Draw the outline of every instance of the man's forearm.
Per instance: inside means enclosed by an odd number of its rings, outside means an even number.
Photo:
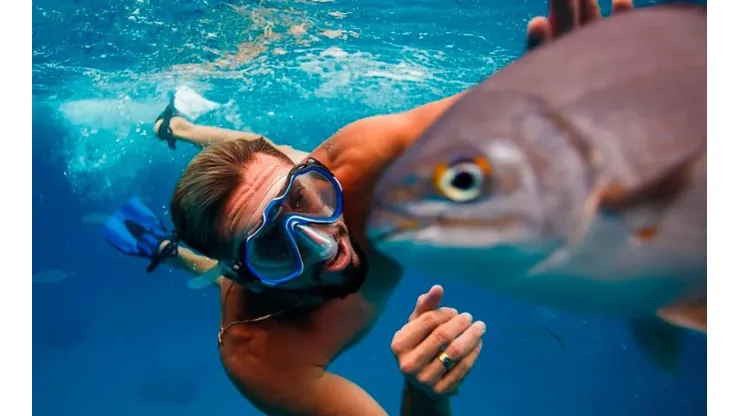
[[[401,416],[447,416],[451,415],[450,402],[448,398],[440,399],[433,399],[428,395],[414,386],[409,382],[405,380],[402,401],[402,405]]]
[[[468,91],[464,91],[454,95],[413,109],[399,115],[404,122],[404,126],[402,138],[406,146],[411,145],[431,124],[437,120],[440,115],[446,111]]]

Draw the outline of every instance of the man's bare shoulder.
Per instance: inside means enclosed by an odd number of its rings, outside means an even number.
[[[335,169],[347,164],[354,165],[358,163],[362,164],[390,154],[394,154],[402,144],[399,140],[403,135],[404,123],[404,117],[396,114],[374,116],[358,120],[347,125],[339,130],[315,149],[312,155],[328,164],[330,168]]]
[[[378,168],[383,169],[385,165],[408,147],[447,109],[464,94],[460,93],[453,96],[429,103],[403,112],[369,117],[352,122],[338,131],[318,147],[311,155],[329,164],[332,169],[348,166],[352,169],[368,167],[371,172]]]

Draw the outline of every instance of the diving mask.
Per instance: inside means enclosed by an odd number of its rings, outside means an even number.
[[[300,276],[306,266],[330,260],[338,254],[338,245],[334,237],[326,232],[324,225],[330,225],[341,218],[343,205],[341,184],[326,167],[315,159],[310,158],[305,162],[300,164],[291,169],[280,191],[266,206],[258,222],[239,245],[237,261],[224,271],[220,265],[189,282],[190,288],[201,288],[213,282],[223,271],[226,276],[236,280],[255,279],[269,286],[277,286]]]
[[[257,280],[268,286],[276,286],[294,279],[302,274],[306,266],[328,261],[338,254],[338,245],[334,237],[326,232],[328,227],[321,227],[333,223],[341,218],[343,205],[341,185],[326,167],[314,159],[310,158],[305,162],[300,164],[291,169],[281,189],[265,208],[258,223],[252,229],[238,247],[238,260],[226,270],[218,266],[188,283],[191,288],[199,288],[208,285],[224,272],[227,277],[237,280]]]

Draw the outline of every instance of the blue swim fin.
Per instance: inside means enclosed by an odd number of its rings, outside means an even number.
[[[148,258],[151,262],[146,271],[151,272],[166,258],[177,254],[178,240],[174,234],[166,228],[160,219],[137,197],[133,197],[111,215],[101,228],[100,232],[106,241],[120,251],[129,255]],[[160,251],[159,247],[165,239],[170,242]]]

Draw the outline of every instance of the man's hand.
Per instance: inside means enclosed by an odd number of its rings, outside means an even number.
[[[577,27],[596,21],[602,17],[597,0],[550,0],[548,17],[535,17],[527,25],[527,51],[535,48],[550,40],[558,37]],[[633,0],[612,0],[612,14],[633,9]]]
[[[485,331],[485,324],[481,321],[473,323],[472,316],[468,313],[459,314],[455,309],[443,307],[438,309],[444,293],[442,287],[437,285],[431,288],[429,292],[419,297],[415,308],[409,319],[408,323],[397,332],[392,340],[391,347],[398,361],[400,369],[410,382],[424,391],[433,399],[444,399],[455,393],[463,380],[473,366],[479,355],[482,347],[481,338]],[[443,353],[453,361],[446,367],[439,357]]]

